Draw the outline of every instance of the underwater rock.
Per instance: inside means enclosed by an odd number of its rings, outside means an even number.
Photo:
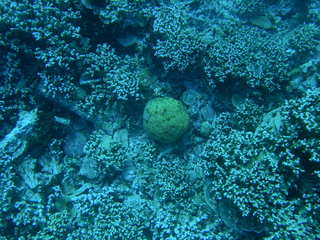
[[[272,29],[273,27],[273,25],[269,18],[266,16],[257,16],[255,17],[250,19],[250,23],[264,29]]]
[[[207,121],[205,121],[201,123],[200,127],[199,132],[202,137],[208,137],[212,131],[213,126]]]
[[[118,142],[123,146],[128,147],[129,141],[128,134],[128,130],[126,129],[121,129],[117,131],[116,131],[113,136],[113,141]]]
[[[74,132],[70,134],[66,137],[66,138],[64,146],[64,150],[65,154],[72,157],[79,156],[83,155],[83,149],[87,141],[87,137],[84,133],[80,132]]]
[[[79,171],[79,175],[80,175],[92,180],[98,178],[99,174],[97,161],[94,159],[85,157],[82,161],[82,163]]]
[[[28,112],[23,111],[19,114],[19,118],[15,127],[10,133],[6,135],[2,141],[0,141],[0,156],[10,156],[11,160],[17,159],[19,157],[26,151],[29,143],[36,135],[35,129],[38,122],[38,109],[33,110]]]

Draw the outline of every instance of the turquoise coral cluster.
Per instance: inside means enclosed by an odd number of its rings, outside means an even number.
[[[207,144],[202,157],[212,164],[211,179],[208,189],[208,195],[212,202],[216,202],[216,212],[220,215],[224,216],[225,222],[235,229],[239,230],[260,232],[265,231],[271,232],[270,239],[278,239],[289,238],[302,239],[306,237],[312,238],[313,234],[320,235],[314,223],[319,206],[306,203],[316,201],[317,190],[319,179],[319,148],[317,147],[319,139],[319,90],[308,92],[304,98],[287,102],[283,106],[264,115],[262,123],[258,126],[254,132],[232,129],[224,124],[225,118],[221,118],[220,122]],[[236,216],[230,217],[225,205],[234,210]],[[292,224],[296,224],[301,221],[300,228],[292,229]],[[244,224],[245,218],[249,225]]]
[[[76,239],[83,240],[122,239],[249,240],[320,239],[319,197],[320,181],[320,57],[320,5],[318,0],[302,1],[280,0],[275,1],[231,0],[136,1],[126,0],[1,0],[0,6],[0,240]]]

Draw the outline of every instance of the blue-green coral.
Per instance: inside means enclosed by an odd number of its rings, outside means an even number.
[[[22,0],[2,0],[0,4],[0,189],[0,239],[195,239],[254,239],[319,239],[319,234],[319,108],[319,1],[186,0],[182,1],[160,1]],[[143,126],[143,109],[149,99],[158,99],[164,96],[170,96],[187,104],[183,127],[174,134],[157,141],[149,140]],[[176,142],[187,129],[189,134],[181,141]],[[164,111],[155,117],[160,121],[165,115]],[[176,117],[181,109],[174,112]]]
[[[291,100],[283,106],[266,114],[263,121],[254,132],[233,129],[223,124],[226,118],[221,118],[216,130],[212,133],[211,138],[206,145],[203,157],[212,164],[211,180],[208,187],[208,195],[215,210],[221,217],[227,225],[239,231],[265,232],[266,239],[274,239],[293,238],[298,239],[311,238],[320,234],[317,228],[316,212],[318,211],[318,206],[308,203],[316,201],[317,189],[319,178],[319,150],[318,146],[319,134],[319,89],[308,92],[305,97],[298,100]],[[225,207],[234,208],[234,213],[229,213]]]

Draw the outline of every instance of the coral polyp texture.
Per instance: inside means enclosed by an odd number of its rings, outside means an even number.
[[[320,240],[320,0],[314,0],[184,0],[178,1],[113,0],[0,0],[0,240],[166,240]]]
[[[151,137],[158,141],[162,143],[171,143],[176,141],[188,130],[190,119],[185,107],[181,102],[175,99],[167,97],[160,97],[148,101],[144,109],[143,116],[143,124],[144,128]]]

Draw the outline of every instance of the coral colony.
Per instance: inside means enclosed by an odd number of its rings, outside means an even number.
[[[320,237],[320,0],[35,0],[0,0],[0,240],[316,240]]]

